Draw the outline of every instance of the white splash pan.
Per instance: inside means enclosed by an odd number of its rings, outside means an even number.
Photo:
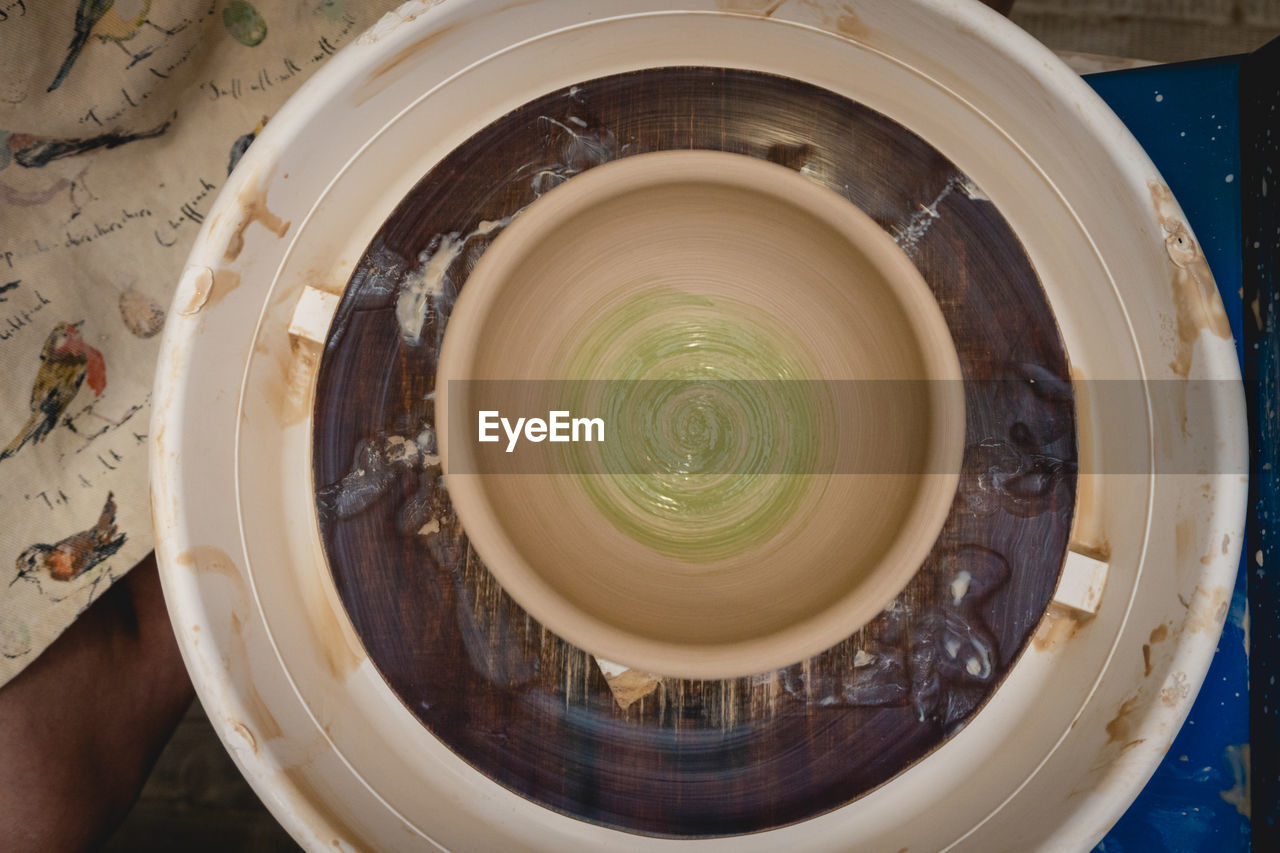
[[[275,117],[222,191],[191,252],[165,332],[154,400],[152,486],[157,545],[166,597],[188,668],[216,730],[257,793],[297,840],[310,849],[467,850],[659,849],[691,843],[621,833],[569,818],[524,800],[473,770],[419,724],[370,664],[336,595],[321,550],[312,498],[309,416],[316,346],[291,347],[289,329],[305,287],[318,311],[297,321],[322,338],[329,309],[375,231],[414,182],[468,135],[530,98],[593,77],[659,65],[727,66],[783,74],[830,89],[887,114],[933,144],[981,186],[1019,234],[1043,282],[1079,377],[1177,381],[1176,282],[1200,256],[1188,229],[1174,263],[1165,240],[1185,225],[1174,201],[1152,201],[1162,179],[1127,130],[1082,81],[1033,38],[972,0],[851,1],[684,0],[674,12],[670,0],[450,0],[404,6],[330,61]],[[1170,747],[1209,665],[1228,605],[1239,555],[1246,502],[1244,401],[1232,341],[1204,332],[1194,342],[1191,378],[1228,380],[1202,389],[1193,420],[1153,393],[1129,412],[1106,406],[1080,407],[1082,470],[1102,470],[1137,447],[1152,460],[1197,452],[1217,475],[1082,475],[1072,549],[1110,552],[1101,598],[1088,562],[1070,559],[1058,597],[1096,615],[1054,604],[1033,645],[973,722],[928,757],[851,805],[807,821],[756,835],[693,842],[708,850],[1088,850],[1127,807]],[[1152,645],[1149,675],[1141,648],[1161,624],[1169,639]]]

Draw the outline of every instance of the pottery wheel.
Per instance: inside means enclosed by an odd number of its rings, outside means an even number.
[[[364,647],[389,686],[432,734],[483,774],[535,802],[579,819],[643,834],[701,836],[751,832],[800,821],[848,803],[904,770],[958,731],[994,692],[1031,637],[1053,594],[1066,550],[1077,486],[1075,412],[1065,349],[1039,279],[1010,226],[980,188],[926,141],[868,107],[798,80],[742,70],[678,66],[587,80],[523,104],[475,134],[421,178],[379,230],[348,282],[320,362],[313,424],[313,466],[321,534],[334,583]],[[453,301],[480,256],[509,220],[554,186],[605,162],[645,152],[690,148],[735,152],[783,164],[842,194],[888,231],[918,267],[944,312],[967,381],[965,470],[951,514],[929,558],[897,601],[875,621],[819,656],[782,670],[726,681],[687,681],[607,668],[537,624],[489,577],[452,510],[431,445],[435,364]],[[407,342],[397,319],[397,296],[409,276],[436,275],[419,344]]]

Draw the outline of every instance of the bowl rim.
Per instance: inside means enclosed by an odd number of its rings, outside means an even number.
[[[836,192],[787,167],[744,154],[704,150],[670,150],[629,155],[576,174],[526,207],[486,248],[460,290],[449,317],[435,375],[436,434],[447,490],[473,548],[505,591],[540,624],[586,652],[640,671],[670,677],[711,680],[748,676],[789,666],[834,646],[872,620],[900,594],[931,553],[949,515],[957,488],[966,433],[961,365],[945,319],[925,279],[891,236],[865,212]],[[820,221],[868,260],[895,299],[898,311],[910,328],[927,376],[931,425],[923,471],[906,516],[881,557],[846,593],[778,630],[745,640],[692,644],[641,635],[622,628],[569,602],[524,556],[493,509],[485,484],[486,474],[475,473],[473,442],[452,442],[450,409],[457,397],[449,386],[466,378],[485,345],[483,329],[524,260],[564,224],[596,207],[632,193],[675,184],[706,184],[746,190],[791,206]]]

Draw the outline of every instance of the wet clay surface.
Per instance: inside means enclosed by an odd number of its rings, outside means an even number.
[[[371,659],[406,705],[434,735],[483,773],[535,802],[581,819],[642,833],[693,836],[750,832],[798,821],[845,804],[902,771],[955,733],[990,696],[1031,637],[1056,585],[1070,529],[1075,492],[1075,413],[1066,355],[1038,280],[1010,227],[976,186],[927,143],[878,113],[804,83],[750,72],[704,69],[660,69],[589,81],[526,104],[469,139],[423,178],[379,231],[349,283],[321,360],[315,411],[314,468],[322,534],[338,592]],[[525,206],[574,174],[623,156],[675,148],[722,149],[782,163],[843,194],[891,234],[917,266],[942,308],[968,382],[965,461],[957,498],[933,553],[899,599],[871,624],[821,655],[782,670],[724,682],[635,677],[618,700],[594,658],[543,629],[503,593],[471,548],[443,485],[433,423],[436,360],[453,301],[484,249]]]

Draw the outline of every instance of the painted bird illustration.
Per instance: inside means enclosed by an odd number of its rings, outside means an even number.
[[[105,361],[101,353],[84,341],[79,332],[82,323],[64,323],[57,325],[47,337],[40,356],[41,362],[32,391],[30,406],[31,414],[27,422],[14,439],[0,453],[0,461],[14,455],[27,443],[38,443],[54,428],[75,397],[86,379],[96,398],[102,395],[106,385]]]
[[[117,506],[112,493],[108,494],[99,518],[94,527],[71,535],[52,545],[39,543],[31,545],[16,560],[18,573],[9,586],[23,580],[40,584],[41,575],[63,583],[76,579],[119,551],[126,541],[126,534],[119,532],[116,525]]]
[[[103,42],[112,41],[129,53],[122,43],[134,37],[143,24],[150,23],[147,19],[150,12],[151,0],[79,0],[75,18],[73,36],[65,59],[48,91],[52,92],[61,85],[91,37],[96,37]],[[138,59],[130,53],[131,58]]]

